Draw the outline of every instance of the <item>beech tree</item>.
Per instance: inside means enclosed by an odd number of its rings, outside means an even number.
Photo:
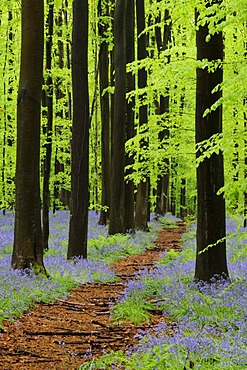
[[[44,249],[47,250],[48,248],[49,232],[49,220],[50,198],[50,191],[49,187],[50,181],[51,164],[52,148],[52,140],[53,118],[53,82],[51,69],[52,65],[52,46],[54,14],[54,4],[49,0],[48,3],[48,14],[46,24],[47,38],[45,43],[46,47],[46,70],[48,75],[46,83],[45,100],[45,104],[47,107],[47,123],[44,129],[46,135],[45,154],[44,162],[43,189],[43,211],[42,215],[43,223],[43,235]]]
[[[106,225],[109,218],[109,214],[110,196],[109,192],[110,176],[110,114],[109,93],[105,90],[109,85],[109,52],[107,36],[107,32],[110,26],[101,19],[105,17],[109,16],[109,8],[106,4],[102,4],[102,0],[99,0],[98,6],[99,26],[98,24],[99,34],[101,38],[99,57],[99,69],[100,91],[101,124],[101,161],[102,175],[101,206],[99,224]]]
[[[71,203],[68,252],[67,254],[68,260],[76,256],[86,258],[87,254],[88,211],[89,205],[89,104],[88,81],[88,1],[74,0],[73,5],[73,20],[72,43],[72,74],[73,96],[72,142],[71,145],[71,154],[72,158],[71,167]]]
[[[155,212],[161,215],[167,213],[168,198],[169,176],[169,158],[164,158],[161,165],[159,165],[159,171],[157,179],[157,188],[156,207]],[[155,31],[157,47],[159,57],[161,52],[167,50],[171,41],[171,21],[168,9],[166,9],[164,13],[164,22],[163,35],[160,26],[156,26]],[[164,141],[168,142],[169,136],[169,123],[167,122],[168,118],[169,108],[169,90],[165,96],[161,94],[159,101],[159,114],[162,116],[161,123],[163,127],[159,132],[159,137],[160,145],[161,149]],[[158,25],[161,21],[161,17],[160,13],[156,19]],[[170,61],[170,56],[167,57],[167,63],[171,62]],[[160,0],[157,1],[160,2]]]
[[[111,130],[111,169],[110,192],[110,209],[109,230],[109,234],[124,233],[126,230],[124,216],[125,188],[124,179],[125,157],[125,131],[126,109],[126,105],[125,101],[126,97],[126,18],[126,0],[117,0],[116,5],[114,19],[114,56],[115,78],[114,108],[114,112]]]
[[[22,0],[21,8],[22,22],[21,61],[19,87],[17,105],[17,145],[16,170],[15,183],[16,187],[15,200],[15,216],[14,239],[14,245],[11,264],[13,268],[20,269],[24,269],[33,267],[38,271],[44,271],[43,258],[43,249],[41,223],[40,179],[40,120],[42,88],[43,56],[44,34],[44,5],[42,0]]]
[[[223,154],[221,150],[219,153],[214,153],[209,157],[200,162],[197,171],[197,235],[196,233],[197,245],[195,275],[195,280],[208,282],[215,276],[228,278],[228,272],[226,258],[226,226],[225,201],[222,193],[218,195],[218,191],[224,186]],[[223,72],[222,65],[224,53],[223,37],[222,32],[211,34],[209,40],[207,40],[209,33],[208,20],[203,26],[199,23],[196,35],[197,55],[197,61],[207,60],[208,64],[206,68],[197,67],[197,74],[196,107],[196,143],[199,144],[203,141],[209,139],[222,132],[222,107],[220,104],[217,108],[210,111],[210,108],[219,100],[222,95],[220,88],[214,89],[221,84],[223,80]],[[210,71],[209,63],[217,63],[214,70]],[[197,149],[197,158],[200,158],[201,152]],[[199,13],[197,10],[196,15],[197,22],[199,18]],[[220,4],[220,0],[216,2]]]
[[[137,229],[144,230],[148,230],[149,208],[149,199],[150,181],[148,175],[142,177],[137,187],[136,205],[135,218],[135,225]],[[137,52],[139,62],[147,57],[146,33],[142,32],[146,29],[145,20],[145,5],[144,0],[136,0],[137,29],[138,41]],[[147,106],[145,103],[140,105],[139,112],[139,126],[141,127],[145,124],[147,124],[148,116]],[[141,89],[145,88],[147,84],[147,72],[143,66],[138,72],[138,88]],[[147,150],[148,144],[148,138],[142,138],[140,144],[142,150],[142,154],[140,155],[139,160],[144,163],[146,159],[144,154]],[[141,100],[146,95],[142,93],[140,94]]]
[[[135,59],[135,28],[134,5],[134,0],[127,0],[126,17],[126,63],[132,63]],[[127,231],[133,232],[135,228],[134,211],[134,185],[133,180],[129,179],[125,182],[125,226]],[[126,101],[126,140],[133,138],[135,134],[134,115],[134,110],[135,102],[134,98]],[[132,92],[135,88],[135,76],[129,71],[126,76],[126,92]],[[133,156],[129,153],[125,153],[125,165],[128,166],[133,165],[134,161]],[[125,171],[127,176],[132,172],[129,169]]]

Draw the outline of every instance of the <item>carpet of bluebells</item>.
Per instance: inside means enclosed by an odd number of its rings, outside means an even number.
[[[76,259],[70,262],[66,259],[68,240],[69,216],[69,211],[60,211],[55,214],[50,214],[50,234],[49,251],[45,253],[44,262],[46,268],[51,278],[46,278],[41,276],[37,276],[30,271],[26,273],[11,269],[11,256],[13,245],[14,217],[13,212],[7,212],[6,215],[0,214],[0,279],[1,283],[0,296],[0,328],[5,320],[11,320],[21,315],[24,311],[29,309],[36,302],[51,302],[58,298],[66,297],[71,289],[77,285],[89,282],[107,282],[114,281],[116,278],[108,265],[118,259],[122,259],[129,255],[140,253],[151,246],[156,237],[156,232],[159,227],[159,222],[153,218],[150,224],[151,233],[138,232],[134,235],[125,235],[108,236],[106,227],[98,225],[98,220],[99,216],[94,212],[90,212],[89,219],[89,223],[88,260]]]
[[[161,320],[159,325],[153,330],[138,333],[139,344],[130,349],[125,354],[120,351],[104,355],[100,359],[85,363],[81,367],[81,369],[138,369],[152,370],[173,369],[177,370],[200,369],[204,370],[221,369],[247,369],[247,241],[247,230],[237,226],[239,222],[228,219],[227,224],[228,235],[227,240],[228,266],[231,282],[214,280],[211,284],[194,284],[193,279],[195,264],[195,224],[185,233],[183,240],[183,249],[182,253],[168,252],[162,255],[158,264],[150,271],[146,270],[138,273],[135,279],[128,282],[124,293],[119,299],[119,303],[112,309],[112,319],[118,321],[129,320],[137,323],[150,317],[149,313],[154,309],[159,310],[165,319]]]

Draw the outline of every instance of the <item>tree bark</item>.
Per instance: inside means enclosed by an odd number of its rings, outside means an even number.
[[[226,243],[225,239],[226,233],[225,206],[225,201],[223,195],[217,195],[218,190],[223,187],[224,183],[223,156],[222,151],[218,154],[212,154],[210,158],[206,158],[197,168],[197,197],[198,201],[197,222],[197,247],[195,277],[196,281],[205,281],[209,282],[215,275],[228,278],[228,272],[226,258]],[[222,95],[221,90],[212,94],[212,90],[223,81],[223,73],[222,66],[218,66],[214,72],[209,72],[208,68],[197,68],[197,75],[196,112],[196,144],[208,139],[213,135],[222,132],[222,105],[205,116],[203,116],[206,109],[211,107]],[[199,26],[196,37],[197,51],[197,59],[200,61],[206,59],[209,61],[223,61],[223,39],[222,32],[212,35],[210,41],[206,43],[206,37],[209,32],[207,23],[203,26]],[[203,250],[211,245],[213,245],[205,251]],[[197,152],[197,158],[201,153]]]
[[[144,179],[141,180],[137,187],[136,205],[135,220],[135,225],[137,229],[144,230],[148,230],[149,210],[149,196],[150,180],[147,174]],[[142,33],[145,28],[145,13],[144,0],[136,0],[136,9],[137,25],[138,47],[138,53],[137,51],[139,61],[144,59],[147,57],[146,42],[146,34]],[[147,73],[145,68],[141,68],[138,72],[138,88],[142,89],[146,87],[147,83]],[[139,112],[139,127],[147,123],[148,119],[147,105],[140,105]],[[147,139],[141,139],[140,145],[143,151],[148,151],[148,143]],[[144,162],[148,159],[143,157],[139,160]]]
[[[185,218],[187,214],[186,203],[186,179],[184,178],[181,179],[180,196],[180,218],[184,219]]]
[[[54,4],[49,0],[48,3],[49,8],[46,27],[48,32],[46,43],[46,68],[48,75],[46,82],[46,87],[47,89],[45,93],[46,102],[47,110],[47,124],[45,132],[46,134],[45,155],[44,162],[43,187],[43,211],[42,215],[43,221],[43,239],[44,249],[48,251],[49,229],[49,220],[50,198],[50,186],[49,188],[50,180],[51,163],[52,147],[52,138],[53,116],[53,82],[51,74],[52,50],[53,24],[53,20]]]
[[[40,182],[40,120],[42,85],[43,59],[44,33],[44,5],[42,0],[22,0],[22,29],[21,62],[20,77],[17,106],[17,145],[16,184],[14,245],[11,264],[13,268],[20,269],[33,268],[44,271],[43,258],[43,251],[41,221]]]
[[[100,212],[99,225],[106,225],[109,219],[110,193],[109,194],[110,183],[109,178],[110,180],[110,114],[109,97],[109,93],[104,91],[109,85],[109,58],[108,43],[106,39],[105,40],[107,29],[108,29],[107,25],[100,23],[98,27],[99,27],[99,34],[102,39],[100,47],[99,56],[99,67],[100,89],[100,97],[101,119],[101,156],[102,178],[102,185],[101,202],[102,208]],[[98,13],[100,17],[105,15],[102,9],[102,4],[101,0],[100,0],[98,4]]]
[[[132,63],[135,59],[135,42],[134,27],[135,23],[134,16],[134,0],[127,0],[126,21],[126,63]],[[134,232],[135,227],[134,212],[134,184],[132,180],[128,180],[125,184],[125,224],[127,232]],[[134,108],[135,102],[133,97],[131,101],[126,101],[126,140],[130,139],[134,136],[135,132],[134,121]],[[127,74],[126,93],[133,91],[135,88],[135,78],[131,71]],[[125,162],[126,166],[134,163],[133,157],[130,153],[126,153],[125,158]],[[127,170],[125,175],[130,175],[132,170]]]
[[[6,41],[6,52],[4,60],[3,73],[3,90],[5,99],[4,104],[3,115],[4,127],[3,134],[2,157],[2,190],[1,209],[3,209],[3,213],[5,216],[5,210],[9,208],[13,207],[13,203],[9,202],[8,195],[10,188],[10,184],[12,184],[12,180],[8,173],[11,167],[13,169],[13,162],[12,160],[8,162],[8,171],[6,171],[6,160],[8,156],[8,147],[13,147],[13,137],[12,139],[13,127],[12,123],[14,118],[9,114],[9,108],[12,101],[13,85],[14,78],[13,77],[14,72],[13,55],[13,26],[12,28],[13,15],[12,11],[8,11],[8,33]]]
[[[111,159],[110,210],[109,231],[109,235],[126,232],[124,216],[125,196],[124,172],[125,164],[125,139],[126,91],[126,10],[126,0],[117,0],[116,5],[114,19],[114,55],[115,77],[114,110],[114,118],[112,123],[111,134],[111,150],[112,148]]]
[[[71,177],[71,205],[69,235],[69,243],[67,257],[70,259],[75,256],[87,258],[87,244],[88,222],[89,192],[89,104],[88,81],[88,1],[74,0],[73,7],[72,53],[72,76],[73,98],[72,142],[71,147],[72,160]]]
[[[164,215],[167,211],[168,196],[169,182],[169,165],[170,161],[169,158],[164,158],[161,166],[159,166],[159,171],[162,173],[158,173],[157,182],[156,212],[156,214]],[[169,43],[171,40],[171,21],[169,12],[166,8],[164,16],[164,21],[165,23],[162,38],[161,28],[156,25],[155,29],[156,40],[158,52],[159,53],[168,49]],[[159,110],[159,114],[162,115],[166,114],[166,117],[163,118],[162,121],[168,121],[169,106],[169,90],[166,95],[161,95],[160,98]],[[168,122],[165,128],[159,132],[159,140],[161,143],[161,149],[163,144],[162,143],[165,138],[168,142],[169,136],[169,126]],[[159,23],[161,19],[160,14],[155,21]],[[167,58],[167,63],[171,62],[169,55]],[[160,0],[156,1],[160,3]]]

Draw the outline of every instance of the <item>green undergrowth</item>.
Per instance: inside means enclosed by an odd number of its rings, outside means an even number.
[[[110,268],[111,264],[134,254],[139,254],[148,249],[153,248],[153,243],[156,238],[156,233],[161,227],[160,220],[152,223],[150,226],[150,233],[138,231],[133,235],[119,235],[108,236],[106,228],[99,227],[96,221],[90,231],[88,246],[88,259],[74,259],[71,261],[66,260],[67,244],[67,224],[68,216],[61,212],[54,219],[51,230],[50,241],[50,249],[44,253],[44,265],[49,277],[46,277],[35,268],[30,271],[20,271],[11,269],[11,256],[12,248],[11,241],[13,233],[13,228],[12,217],[9,221],[9,225],[5,227],[4,223],[8,218],[2,217],[0,227],[0,238],[2,246],[0,244],[0,276],[1,282],[0,317],[0,328],[5,320],[12,321],[21,316],[23,312],[31,309],[35,303],[43,302],[50,303],[58,299],[63,299],[69,294],[70,290],[81,284],[99,282],[113,282],[118,279]]]
[[[179,252],[171,250],[162,255],[155,268],[139,271],[134,280],[127,282],[125,292],[119,297],[119,301],[112,309],[112,323],[119,325],[129,322],[139,325],[144,322],[152,322],[152,313],[159,311],[163,320],[151,330],[138,333],[138,345],[129,348],[125,351],[109,352],[97,359],[92,358],[81,365],[80,370],[127,369],[164,370],[162,369],[179,370],[199,369],[204,370],[240,370],[247,369],[247,343],[246,339],[247,329],[247,287],[246,272],[247,260],[245,254],[246,247],[241,256],[238,246],[238,239],[230,238],[228,242],[229,266],[231,277],[231,282],[215,280],[210,284],[196,284],[193,280],[195,265],[195,225],[192,225],[183,237],[183,250]],[[229,218],[228,223],[228,234],[237,233],[235,224]]]

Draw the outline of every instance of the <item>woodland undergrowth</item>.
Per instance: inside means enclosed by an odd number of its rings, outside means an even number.
[[[30,309],[35,303],[42,302],[46,303],[65,298],[69,293],[71,289],[81,284],[97,282],[111,282],[117,279],[109,266],[113,262],[134,254],[141,253],[152,246],[152,242],[156,239],[156,232],[161,226],[160,221],[153,219],[150,224],[150,233],[138,231],[133,235],[117,235],[109,236],[107,228],[98,224],[98,220],[99,216],[94,212],[90,212],[89,219],[89,223],[88,260],[75,258],[71,261],[66,260],[68,241],[69,215],[69,211],[59,211],[55,214],[50,216],[50,237],[49,250],[45,252],[44,263],[50,277],[48,278],[40,275],[36,275],[32,270],[23,271],[13,270],[11,267],[11,256],[13,245],[14,221],[14,216],[13,212],[8,212],[4,215],[0,215],[0,279],[1,283],[0,300],[0,327],[4,328],[4,320],[11,321],[18,317],[24,312]]]
[[[247,280],[246,276],[247,262],[247,230],[237,226],[239,221],[228,218],[227,223],[227,253],[231,282],[224,281],[210,284],[194,284],[193,279],[195,260],[195,238],[196,224],[192,223],[183,237],[183,252],[170,251],[161,253],[159,262],[151,270],[145,269],[137,273],[133,279],[127,281],[125,290],[112,310],[111,317],[112,321],[121,325],[122,322],[130,321],[136,323],[151,320],[151,312],[160,311],[161,317],[160,324],[152,330],[138,333],[139,344],[130,348],[124,353],[120,351],[108,353],[97,359],[92,358],[90,353],[87,354],[87,360],[80,369],[184,369],[247,369]],[[0,219],[0,278],[2,283],[0,305],[0,323],[3,328],[5,320],[13,321],[38,302],[51,302],[67,296],[72,288],[87,282],[108,282],[117,280],[108,265],[131,254],[141,253],[152,246],[152,242],[156,239],[156,231],[166,224],[175,224],[176,219],[170,216],[157,220],[153,217],[150,227],[151,233],[138,232],[134,235],[124,235],[109,236],[105,227],[98,225],[98,217],[93,211],[89,215],[89,251],[87,260],[76,259],[70,262],[66,261],[69,215],[68,211],[60,211],[51,216],[51,225],[50,248],[44,259],[50,278],[34,275],[31,270],[25,273],[11,269],[10,265],[13,240],[13,213],[9,212]]]
[[[195,238],[196,224],[191,225],[183,238],[183,252],[168,251],[162,254],[160,260],[153,269],[139,272],[134,279],[127,282],[124,294],[120,296],[118,302],[112,309],[112,321],[120,323],[127,320],[136,323],[151,319],[150,313],[159,309],[163,318],[158,326],[151,330],[138,333],[139,343],[124,353],[120,351],[108,353],[96,360],[82,364],[81,369],[89,370],[94,369],[179,369],[201,369],[205,370],[220,369],[247,369],[247,284],[246,271],[247,265],[246,230],[238,227],[236,220],[228,219],[227,224],[228,264],[231,276],[230,282],[216,280],[209,284],[194,284],[193,279],[195,264]]]

